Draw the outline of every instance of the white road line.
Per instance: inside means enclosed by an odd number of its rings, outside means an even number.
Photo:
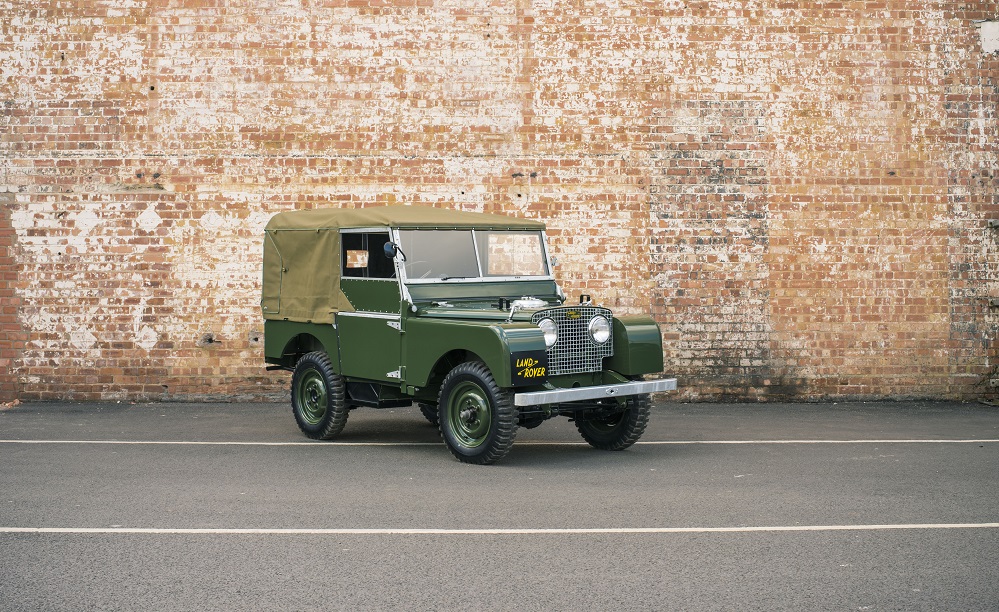
[[[999,439],[871,439],[849,440],[809,440],[761,440],[729,441],[723,440],[701,441],[692,440],[682,441],[652,441],[640,442],[636,444],[655,445],[695,445],[699,444],[714,445],[746,445],[759,444],[763,445],[786,444],[930,444],[981,443],[992,443],[999,442]]]
[[[78,527],[0,527],[0,534],[124,534],[147,535],[572,535],[726,533],[862,531],[929,530],[960,529],[990,529],[999,528],[999,523],[930,523],[924,524],[840,525],[730,527],[656,527],[616,528],[513,528],[453,529],[393,528],[372,529],[352,528],[337,529],[279,528],[270,529],[236,528],[142,528],[118,527],[98,528]]]
[[[202,441],[153,441],[131,440],[34,440],[0,439],[0,444],[39,444],[120,445],[165,445],[198,446],[320,446],[332,447],[341,446],[347,447],[418,446],[441,446],[442,442],[278,442]],[[637,445],[794,445],[848,444],[971,444],[998,443],[999,439],[861,439],[857,440],[695,440],[669,441],[639,441]],[[514,443],[518,446],[589,446],[584,442],[523,441]]]
[[[0,444],[65,444],[98,445],[170,445],[193,446],[329,446],[438,446],[444,444],[433,442],[251,442],[229,441],[179,441],[103,440],[0,440]]]

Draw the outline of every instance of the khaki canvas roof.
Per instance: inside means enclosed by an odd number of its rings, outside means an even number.
[[[541,222],[500,215],[465,212],[419,206],[393,206],[356,209],[320,209],[289,211],[274,215],[266,226],[263,247],[263,275],[261,307],[264,318],[313,323],[333,323],[336,313],[354,311],[353,307],[340,287],[341,248],[339,228],[465,228],[543,230],[545,225]]]
[[[275,215],[266,226],[266,230],[294,230],[381,227],[481,227],[543,230],[545,226],[543,222],[504,215],[458,211],[424,206],[388,206],[365,208],[332,208],[288,211]]]

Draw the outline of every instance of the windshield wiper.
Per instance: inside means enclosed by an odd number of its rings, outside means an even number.
[[[449,280],[458,279],[466,279],[471,278],[473,277],[461,276],[454,276],[440,275],[439,280],[445,281]]]

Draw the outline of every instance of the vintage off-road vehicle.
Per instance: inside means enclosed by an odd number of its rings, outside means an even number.
[[[414,206],[355,209],[318,209],[278,213],[268,222],[264,236],[262,310],[265,321],[265,359],[270,368],[291,370],[291,401],[297,425],[309,438],[332,439],[343,430],[351,409],[363,406],[379,408],[416,405],[439,430],[450,453],[465,463],[489,464],[508,454],[519,426],[531,428],[559,414],[571,418],[586,442],[599,449],[621,450],[640,438],[650,415],[650,393],[676,389],[676,379],[642,380],[643,375],[663,371],[662,339],[657,324],[646,316],[619,316],[581,296],[578,304],[564,305],[566,298],[554,279],[542,222],[511,217]]]

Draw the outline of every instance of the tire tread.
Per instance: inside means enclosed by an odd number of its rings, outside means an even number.
[[[647,426],[650,416],[651,400],[648,394],[633,396],[625,413],[619,426],[612,431],[607,433],[590,431],[586,420],[576,420],[577,429],[585,441],[593,447],[601,450],[616,451],[623,450],[631,446],[641,438]]]
[[[298,361],[291,382],[291,396],[293,414],[300,429],[308,438],[320,440],[331,440],[341,433],[346,424],[349,413],[346,403],[345,383],[342,377],[334,372],[331,361],[326,353],[321,351],[315,351],[302,356]],[[295,391],[300,373],[299,369],[303,363],[309,362],[313,362],[327,382],[327,392],[329,399],[326,417],[318,430],[307,428],[306,424],[301,420],[295,405]]]
[[[464,454],[449,442],[445,430],[445,418],[440,418],[439,410],[439,432],[449,451],[462,462],[483,465],[492,464],[506,456],[514,443],[518,426],[517,410],[513,402],[513,393],[498,386],[487,366],[478,360],[460,364],[450,371],[441,385],[441,395],[438,407],[447,405],[445,394],[453,380],[459,376],[470,375],[479,379],[487,391],[495,400],[493,420],[495,429],[492,439],[486,443],[487,447],[483,452],[473,455]]]

